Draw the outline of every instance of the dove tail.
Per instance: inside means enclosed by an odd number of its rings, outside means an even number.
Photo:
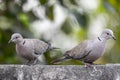
[[[50,50],[57,49],[61,49],[56,47],[51,47]]]
[[[48,50],[60,49],[61,48],[53,47],[52,47],[50,42],[46,42],[48,45],[47,51]]]
[[[64,56],[60,58],[53,61],[52,60],[52,64],[59,64],[57,63],[62,62],[68,59],[68,58]]]

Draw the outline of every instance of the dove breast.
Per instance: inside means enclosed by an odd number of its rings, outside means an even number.
[[[105,43],[104,45],[105,41],[101,41],[98,39],[94,39],[96,40],[88,40],[87,42],[87,46],[86,50],[89,50],[90,51],[89,55],[84,58],[83,61],[88,62],[93,62],[99,58],[104,54],[105,48]]]
[[[16,43],[16,48],[17,54],[28,60],[32,60],[32,59],[36,58],[36,54],[39,54],[37,55],[42,54],[47,50],[47,49],[49,46],[48,47],[47,43],[44,42],[39,40],[40,39],[24,39],[24,42],[17,44]]]

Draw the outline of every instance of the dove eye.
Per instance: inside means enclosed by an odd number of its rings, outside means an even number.
[[[106,34],[109,35],[109,33]]]
[[[14,37],[17,39],[19,37]]]

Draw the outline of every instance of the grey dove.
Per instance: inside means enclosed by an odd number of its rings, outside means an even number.
[[[44,54],[46,51],[51,50],[56,48],[54,47],[52,47],[51,44],[38,39],[26,39],[25,37],[25,39],[21,36],[22,35],[18,33],[14,33],[11,37],[12,38],[8,41],[10,42],[8,43],[13,42],[16,44],[16,51],[18,55],[27,60],[28,60],[27,64],[36,64],[38,60],[37,58],[38,56]]]
[[[88,40],[86,40],[82,42],[75,47],[70,50],[66,51],[61,58],[55,60],[51,63],[57,64],[56,63],[66,60],[71,59],[79,60],[83,62],[86,66],[88,66],[92,65],[94,61],[95,61],[103,55],[105,50],[105,45],[108,39],[114,38],[113,39],[115,40],[114,34],[113,34],[112,30],[108,29],[105,29],[100,36],[94,39]]]

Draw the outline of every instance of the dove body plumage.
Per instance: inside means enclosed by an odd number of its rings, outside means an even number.
[[[74,59],[81,60],[85,62],[90,62],[90,63],[96,60],[101,56],[102,56],[105,50],[105,45],[101,45],[107,41],[100,41],[99,39],[95,40],[97,39],[94,40],[87,40],[81,43],[72,49],[66,52],[64,55],[68,55],[70,57]],[[99,46],[98,44],[99,42]],[[95,49],[97,50],[94,50]]]
[[[30,60],[34,60],[32,59],[36,58],[37,55],[40,55],[44,53],[49,49],[49,45],[46,43],[37,39],[24,39],[24,41],[20,43],[16,44],[16,50],[17,54],[21,56],[26,59]]]
[[[55,48],[50,45],[52,44],[50,44],[38,39],[30,39],[24,38],[20,35],[22,34],[16,33],[14,33],[11,37],[10,41],[8,42],[14,42],[16,45],[16,51],[18,55],[27,60],[28,60],[28,64],[29,63],[31,62],[35,64],[36,62],[35,61],[39,55],[41,55],[47,51],[50,50],[54,49]]]
[[[115,39],[115,38],[112,31],[109,29],[107,29],[103,31],[100,37],[99,37],[95,39],[90,40],[86,40],[82,42],[70,50],[66,51],[63,56],[62,58],[61,56],[61,58],[54,61],[53,62],[53,63],[57,63],[68,59],[74,59],[83,61],[85,63],[93,64],[94,60],[95,61],[103,55],[105,50],[105,46],[108,39],[112,38]]]

